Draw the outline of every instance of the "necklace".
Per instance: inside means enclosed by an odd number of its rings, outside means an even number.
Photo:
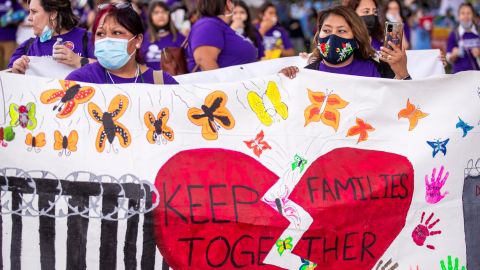
[[[134,83],[137,83],[138,78],[140,74],[140,68],[137,62],[137,66],[135,75],[135,79]],[[107,69],[106,72],[110,79],[113,84],[116,84],[113,79],[109,71]]]

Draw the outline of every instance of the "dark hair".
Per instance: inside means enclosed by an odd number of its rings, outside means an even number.
[[[157,35],[158,31],[160,28],[156,26],[153,22],[152,17],[153,11],[154,13],[155,8],[159,7],[168,12],[168,19],[167,24],[165,28],[172,34],[174,43],[177,39],[177,30],[173,23],[171,21],[170,14],[170,10],[167,4],[163,2],[157,0],[153,0],[149,5],[148,10],[148,30],[150,37],[150,42],[155,42],[157,39]]]
[[[227,0],[198,0],[197,3],[197,10],[198,14],[202,17],[214,17],[219,15],[223,15],[225,11]]]
[[[372,39],[374,39],[378,41],[383,41],[384,37],[384,29],[381,23],[379,22],[381,21],[378,13],[379,13],[380,7],[377,0],[372,0],[374,3],[377,9],[377,15],[379,23],[371,34]],[[350,8],[354,11],[356,12],[356,10],[360,4],[362,0],[349,0],[346,6]]]
[[[259,20],[262,20],[262,18],[264,14],[267,10],[267,9],[272,7],[276,9],[276,7],[272,2],[266,1],[264,4],[263,3],[259,9],[259,13],[258,14]]]
[[[386,14],[389,8],[389,4],[393,2],[397,3],[397,4],[399,7],[400,16],[404,24],[407,24],[408,22],[404,13],[404,8],[402,4],[399,0],[389,0],[385,3],[382,14],[384,16],[383,21],[385,23],[387,21]]]
[[[70,0],[40,0],[40,4],[46,12],[57,12],[56,21],[55,33],[61,33],[62,29],[64,29],[68,31],[72,29],[78,25],[79,19],[73,13]],[[27,0],[27,4],[30,4],[31,0]]]
[[[249,9],[245,2],[241,0],[237,0],[233,3],[236,8],[238,6],[242,8],[246,11],[247,17],[247,18],[245,22],[244,33],[243,35],[251,40],[255,46],[256,47],[258,48],[260,44],[258,44],[257,35],[257,31],[253,24],[252,23],[250,10]]]
[[[323,59],[318,48],[318,40],[320,33],[322,27],[325,20],[331,15],[337,15],[343,17],[352,30],[355,39],[357,43],[358,47],[355,51],[354,56],[363,59],[369,59],[375,54],[375,50],[371,47],[368,31],[363,21],[354,11],[349,8],[342,6],[337,6],[320,11],[318,15],[317,27],[317,31],[314,37],[314,49],[312,54],[308,62],[311,63],[320,59]]]
[[[100,23],[101,18],[105,15],[105,19],[108,17],[114,19],[124,28],[135,36],[143,35],[145,31],[142,20],[139,14],[130,6],[123,8],[117,8],[111,4],[106,7],[106,8],[99,10],[93,24],[92,32],[94,37],[92,40],[95,41],[96,37],[96,33]],[[137,62],[143,64],[144,62],[139,49],[136,52],[135,58]]]

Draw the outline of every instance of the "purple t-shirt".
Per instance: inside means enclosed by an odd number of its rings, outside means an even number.
[[[0,27],[0,41],[15,41],[16,39],[17,26],[15,24],[14,26],[10,25],[5,27]],[[19,3],[14,3],[13,1],[9,0],[0,0],[0,18],[6,14],[11,10],[15,11],[23,9]]]
[[[146,63],[146,65],[155,70],[160,70],[160,66],[161,50],[168,47],[173,47],[180,48],[186,37],[177,32],[177,37],[175,41],[173,40],[174,36],[170,34],[157,40],[152,43],[150,40],[150,36],[148,32],[144,34],[144,38],[141,49],[141,53]]]
[[[40,40],[37,36],[31,44],[28,50],[27,56],[32,56],[51,57],[53,48],[53,46],[58,38],[62,38],[62,44],[74,51],[77,54],[83,57],[91,58],[95,58],[94,53],[94,49],[93,44],[91,41],[91,33],[81,28],[75,27],[67,33],[58,36],[54,36],[49,40],[44,42],[40,42]],[[29,39],[19,46],[12,56],[8,67],[11,68],[15,60],[19,58],[25,54],[25,47],[30,43]],[[87,40],[83,41],[86,33]]]
[[[383,46],[382,42],[374,38],[372,38],[371,41],[371,45],[376,51],[380,51],[380,47]]]
[[[237,33],[226,23],[218,17],[203,17],[194,24],[190,33],[187,51],[188,69],[191,71],[196,65],[193,55],[194,51],[199,47],[204,46],[212,46],[220,49],[220,54],[218,55],[217,62],[220,68],[237,65],[245,64],[255,62],[257,59],[257,50],[251,41],[243,36]]]
[[[87,65],[70,73],[65,79],[70,80],[90,83],[103,84],[113,84],[136,83],[141,83],[154,84],[153,69],[149,68],[137,78],[124,78],[116,76],[112,74],[108,75],[106,71],[99,63],[100,62],[96,62]],[[178,84],[178,82],[171,76],[167,73],[163,71],[163,76],[164,84]]]
[[[471,53],[470,49],[463,48],[463,57],[459,57],[453,65],[453,73],[457,73],[462,71],[473,70],[480,70],[480,69],[475,58]],[[459,46],[459,41],[465,43],[465,40],[478,40],[480,37],[472,32],[465,32],[462,37],[457,37],[459,31],[457,30],[451,32],[448,38],[447,45],[447,53],[451,53],[454,47],[461,49]]]
[[[327,72],[332,73],[350,75],[368,77],[375,77],[380,78],[381,76],[372,60],[366,60],[354,58],[354,60],[349,65],[342,67],[337,68],[335,67],[330,67],[326,65],[322,62],[320,62],[319,67],[319,71]]]
[[[291,41],[287,32],[284,28],[277,24],[264,34],[263,39],[263,43],[264,51],[269,51],[277,49],[289,49],[293,48]],[[258,29],[260,28],[260,24],[257,24],[256,27]],[[264,55],[266,54],[265,52]]]

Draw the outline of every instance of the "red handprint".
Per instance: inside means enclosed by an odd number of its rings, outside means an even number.
[[[442,178],[444,167],[442,166],[436,178],[436,168],[433,169],[430,181],[430,183],[428,179],[428,175],[425,175],[425,179],[426,191],[425,198],[427,203],[433,204],[437,203],[443,199],[448,193],[449,192],[443,192],[445,193],[441,194],[441,190],[442,188],[445,184],[448,178],[450,172],[446,172],[442,180]]]
[[[425,216],[425,212],[423,212],[421,218],[421,224],[417,225],[413,231],[412,234],[413,241],[419,246],[423,246],[427,237],[439,234],[441,234],[441,231],[429,231],[441,220],[439,219],[430,224],[430,222],[435,214],[433,213],[432,212],[426,221],[424,225],[423,222]],[[426,245],[427,248],[434,250],[436,248],[432,245]]]

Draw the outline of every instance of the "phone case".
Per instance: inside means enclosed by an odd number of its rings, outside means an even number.
[[[403,30],[403,23],[397,22],[399,23],[389,22],[385,22],[385,32],[384,47],[386,47],[390,49],[392,49],[392,48],[389,44],[388,46],[388,41],[390,41],[399,46],[402,48]]]

